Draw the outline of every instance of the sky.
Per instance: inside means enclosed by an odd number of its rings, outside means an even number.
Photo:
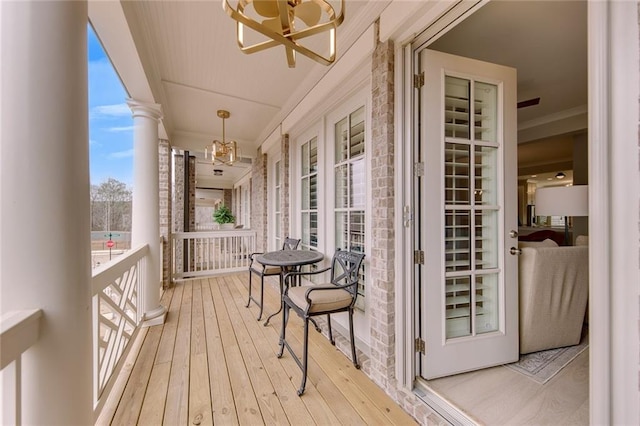
[[[88,24],[89,117],[90,167],[91,185],[98,185],[111,177],[123,182],[131,188],[133,184],[133,121],[130,110],[126,103],[127,94],[118,76],[112,66],[92,28]]]

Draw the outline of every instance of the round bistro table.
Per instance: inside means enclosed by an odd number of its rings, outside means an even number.
[[[271,318],[281,312],[283,308],[283,303],[282,298],[284,291],[284,275],[289,272],[297,270],[302,266],[317,263],[324,259],[324,255],[320,252],[305,250],[280,250],[276,251],[268,252],[256,256],[256,261],[264,265],[281,267],[280,287],[281,304],[279,310],[267,317],[264,323],[264,327],[268,325]]]

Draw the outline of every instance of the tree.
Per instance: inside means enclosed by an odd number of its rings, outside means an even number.
[[[126,184],[113,178],[108,178],[107,180],[98,185],[91,185],[91,208],[92,216],[91,225],[93,231],[131,231],[131,212],[132,190],[126,186]]]

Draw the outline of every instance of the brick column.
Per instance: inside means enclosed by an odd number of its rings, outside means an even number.
[[[251,227],[256,231],[257,235],[256,247],[257,251],[265,251],[267,248],[267,155],[262,153],[261,148],[258,148],[256,158],[252,165],[251,196],[252,203],[251,208]]]
[[[175,154],[173,157],[174,178],[172,192],[172,228],[173,232],[184,232],[184,187],[184,154]],[[173,254],[176,260],[175,268],[177,269],[173,272],[178,272],[183,270],[183,249],[181,245],[175,246],[175,251]]]
[[[189,228],[185,231],[191,232],[195,232],[195,221],[196,217],[195,212],[195,205],[196,197],[195,199],[196,179],[196,161],[194,156],[189,156],[189,191],[188,195],[189,215]]]
[[[395,383],[395,349],[394,262],[395,252],[394,215],[394,71],[394,48],[392,40],[384,43],[378,42],[372,58],[372,150],[371,161],[372,187],[371,262],[370,314],[371,318],[371,378],[380,386],[389,392]]]
[[[172,170],[171,157],[171,149],[169,141],[160,139],[159,144],[159,193],[160,223],[160,234],[163,238],[162,249],[162,278],[163,288],[167,288],[171,286],[172,267],[171,263],[171,247],[172,205],[171,170]]]
[[[223,189],[223,202],[225,206],[227,206],[230,210],[233,209],[232,200],[233,189]]]
[[[289,134],[283,134],[281,140],[281,154],[280,177],[281,187],[279,204],[280,202],[281,209],[281,226],[283,237],[291,236],[290,221],[290,143]]]

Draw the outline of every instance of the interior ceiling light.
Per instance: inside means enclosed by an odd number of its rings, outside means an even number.
[[[282,44],[285,48],[289,68],[295,67],[295,51],[324,65],[329,65],[335,61],[336,53],[336,29],[344,20],[344,0],[340,0],[340,11],[338,15],[334,8],[327,0],[238,0],[235,9],[227,0],[223,0],[223,8],[227,14],[237,22],[237,42],[241,51],[248,54],[258,52]],[[301,44],[301,40],[321,33],[326,33],[328,56],[324,56]],[[268,40],[245,46],[244,32],[245,26],[265,36]]]
[[[223,170],[221,169],[214,169],[213,172],[214,176],[222,176],[223,174]]]
[[[230,113],[225,110],[218,110],[217,113],[218,117],[222,118],[222,141],[214,140],[211,147],[211,158],[213,166],[220,165],[227,165],[232,166],[238,157],[237,150],[237,145],[236,141],[225,141],[225,119],[230,117]],[[208,158],[208,148],[205,148],[205,158]]]
[[[567,176],[562,172],[558,172],[555,176],[556,179],[563,179]]]

